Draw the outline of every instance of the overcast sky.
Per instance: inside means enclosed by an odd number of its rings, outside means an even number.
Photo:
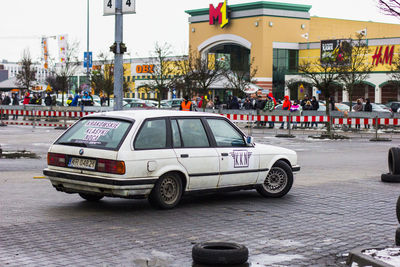
[[[51,36],[63,34],[67,34],[70,40],[80,41],[80,59],[86,49],[86,42],[87,0],[70,0],[66,1],[56,0],[21,0],[15,1],[7,0],[0,0],[0,60],[16,61],[20,60],[23,49],[29,48],[31,55],[35,60],[39,60],[41,52],[40,43],[40,36]],[[171,44],[175,54],[182,54],[187,51],[188,43],[188,15],[183,11],[192,9],[207,8],[210,3],[217,4],[223,0],[137,0],[136,8],[138,14],[124,15],[124,41],[128,48],[129,55],[124,57],[147,57],[154,46],[155,42],[167,42]],[[376,6],[376,0],[289,0],[280,2],[313,5],[310,14],[314,16],[393,23],[400,23],[398,19],[381,14]],[[108,51],[109,46],[114,42],[114,16],[103,16],[103,0],[90,0],[90,49],[96,57],[101,51]],[[51,57],[57,57],[56,52],[57,45],[56,41],[49,40]],[[228,0],[228,4],[255,2],[257,0]]]

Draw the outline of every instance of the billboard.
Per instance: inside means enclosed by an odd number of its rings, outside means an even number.
[[[349,40],[342,40],[338,39],[336,40],[325,40],[321,41],[321,47],[320,51],[321,51],[320,59],[322,63],[332,63],[347,64],[350,62],[350,58],[352,51],[352,49],[351,44]]]

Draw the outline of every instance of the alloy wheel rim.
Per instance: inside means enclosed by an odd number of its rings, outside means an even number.
[[[273,167],[268,174],[265,180],[264,181],[263,186],[266,191],[270,193],[278,193],[282,191],[286,186],[288,181],[288,177],[286,171],[279,167]]]
[[[162,181],[160,188],[161,197],[163,201],[167,204],[173,204],[176,200],[178,197],[179,192],[178,191],[178,185],[175,179],[168,177]]]

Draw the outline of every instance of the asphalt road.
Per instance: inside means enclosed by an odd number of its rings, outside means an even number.
[[[395,203],[400,191],[400,184],[388,184],[380,182],[380,174],[387,171],[387,152],[390,147],[399,145],[400,136],[394,138],[391,143],[373,143],[356,135],[354,139],[337,141],[308,139],[307,135],[299,135],[294,139],[276,139],[273,132],[254,130],[256,141],[290,148],[297,151],[302,170],[295,177],[294,186],[287,196],[281,199],[264,199],[254,191],[218,194],[184,198],[178,207],[173,210],[163,211],[155,210],[144,200],[130,200],[106,198],[97,203],[84,202],[79,196],[57,192],[46,179],[33,179],[34,176],[42,176],[41,170],[46,166],[46,152],[50,144],[62,132],[53,129],[9,126],[0,128],[0,144],[3,150],[24,149],[37,153],[41,159],[0,159],[0,266],[191,266],[191,249],[194,243],[212,240],[221,240],[238,242],[247,245],[251,254],[248,266],[341,266],[346,259],[342,255],[357,247],[378,247],[394,245],[394,235],[397,225]]]

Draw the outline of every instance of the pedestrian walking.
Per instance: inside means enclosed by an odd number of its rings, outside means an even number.
[[[276,102],[276,101],[273,97],[271,92],[267,97],[267,101],[265,105],[263,110],[266,111],[271,112],[275,110]],[[269,127],[267,128],[271,129],[274,128],[275,125],[273,121],[268,121]]]
[[[287,96],[284,96],[284,101],[282,106],[282,110],[287,110],[289,111],[291,107],[291,102],[289,96],[285,95]],[[280,127],[280,129],[284,129],[284,123],[283,121]],[[287,127],[289,130],[290,126],[290,122],[287,122]]]
[[[47,93],[47,94],[44,100],[46,106],[51,106],[52,104],[52,99],[50,93]]]
[[[319,107],[319,103],[315,96],[313,96],[311,102],[313,112],[314,111],[318,111]],[[316,122],[311,122],[311,128],[315,127],[314,126],[314,124],[317,129],[318,127],[318,123]]]
[[[23,105],[31,104],[30,103],[30,98],[31,100],[30,96],[30,93],[28,92],[26,92],[24,96]]]
[[[308,100],[305,104],[303,108],[304,111],[309,111],[313,110],[313,107],[311,101]],[[305,122],[305,128],[309,128],[310,126],[310,122]]]
[[[366,102],[364,108],[364,112],[372,112],[372,106],[370,102],[370,99],[368,98],[367,97]],[[366,124],[365,123],[364,128],[366,128],[370,129],[370,125],[368,124]]]
[[[233,95],[232,100],[230,103],[229,109],[239,109],[239,104],[238,99],[235,95],[234,97]]]
[[[188,95],[184,96],[184,101],[182,101],[180,108],[181,111],[192,111],[193,109],[193,105],[191,101],[190,101],[188,96],[186,96]]]
[[[297,100],[295,100],[293,105],[291,105],[290,110],[290,112],[294,112],[299,111],[300,107],[300,102]],[[297,121],[295,121],[291,124],[293,124],[293,129],[297,129]]]
[[[354,111],[357,112],[362,112],[363,110],[363,106],[362,101],[361,99],[357,99],[357,103],[353,108]],[[356,129],[360,129],[360,124],[357,124],[355,125]]]
[[[13,94],[12,95],[12,105],[14,106],[18,106],[19,104],[19,99],[17,94],[15,93]],[[14,114],[12,119],[15,120],[19,119],[18,118],[18,115],[16,114],[17,110],[14,110],[15,113]]]

